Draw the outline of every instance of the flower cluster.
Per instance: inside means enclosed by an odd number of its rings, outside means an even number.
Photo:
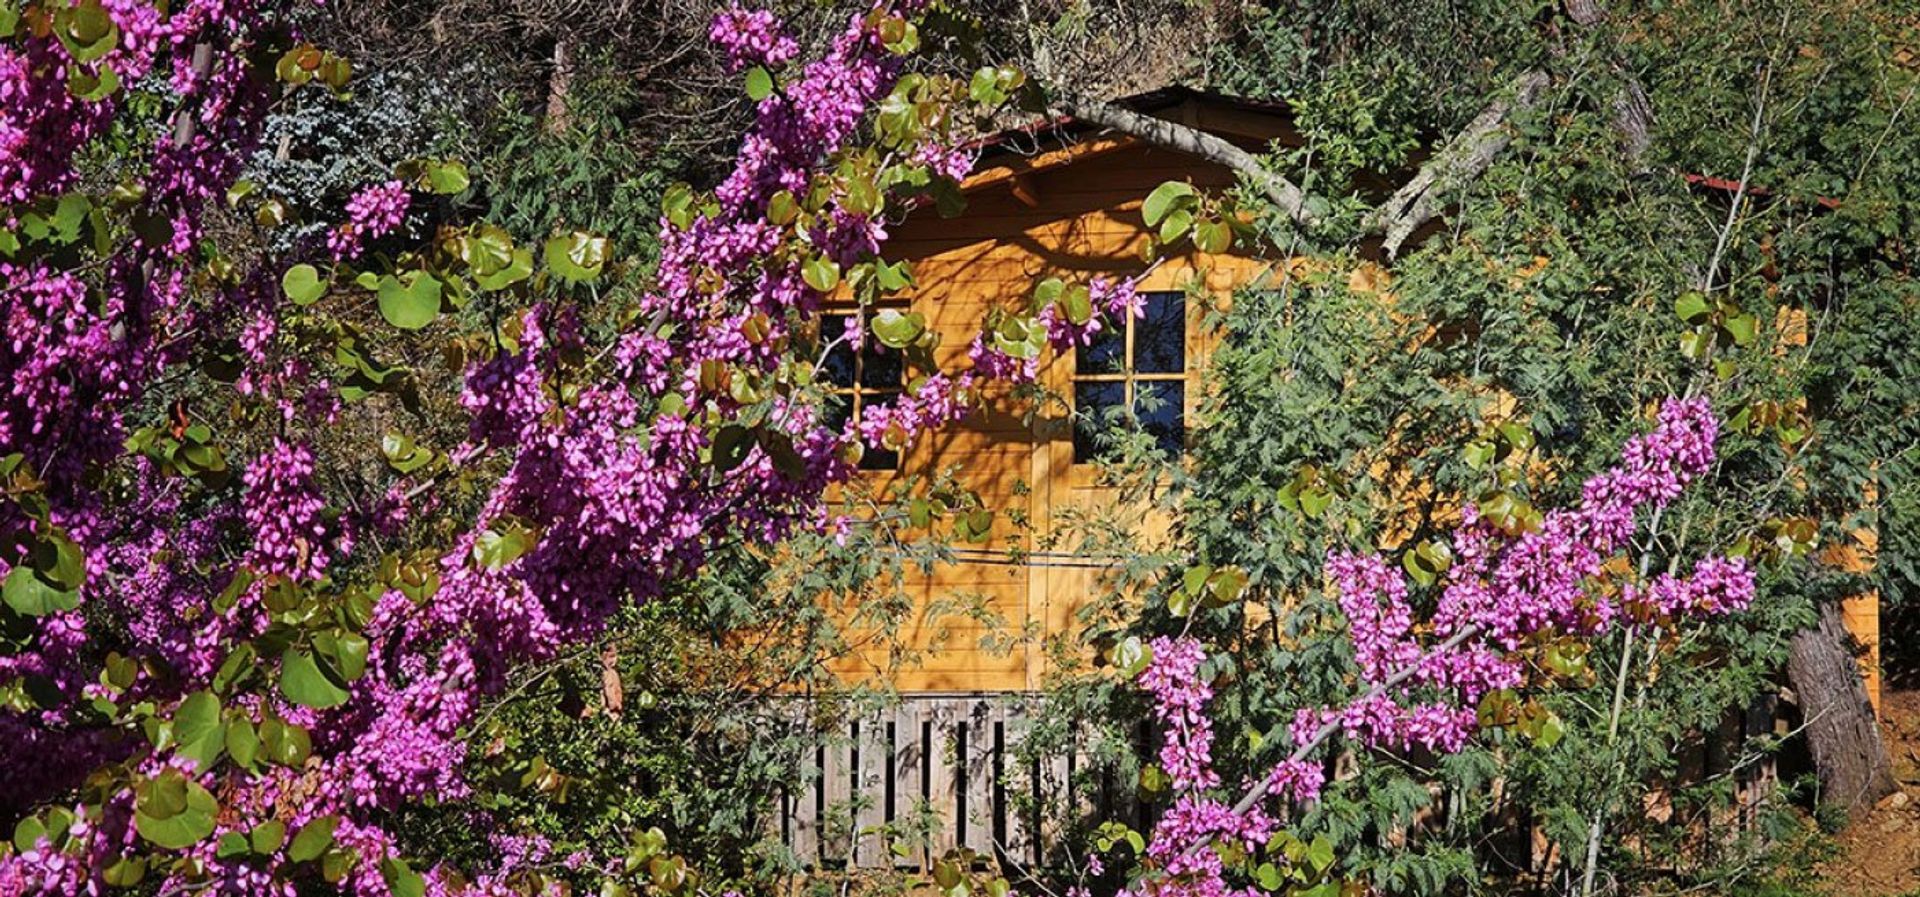
[[[328,233],[327,246],[337,260],[359,257],[367,240],[377,239],[394,231],[404,222],[411,198],[405,186],[399,180],[392,180],[359,190],[349,201],[346,208],[347,220]]]
[[[254,542],[246,563],[256,571],[301,580],[318,579],[324,572],[329,552],[329,529],[322,517],[325,504],[314,481],[314,459],[307,447],[278,440],[245,470],[244,516]]]
[[[1172,780],[1174,787],[1183,790],[1212,788],[1219,784],[1219,777],[1211,768],[1212,728],[1204,709],[1214,692],[1200,674],[1200,668],[1205,659],[1205,651],[1197,640],[1187,637],[1176,639],[1161,636],[1150,643],[1151,661],[1139,678],[1140,684],[1155,700],[1151,710],[1164,727],[1163,743],[1159,754],[1162,768]]]
[[[769,10],[750,10],[734,4],[715,17],[709,30],[709,39],[727,55],[731,69],[737,71],[752,65],[777,66],[792,60],[799,52],[798,44],[784,29],[776,16]]]

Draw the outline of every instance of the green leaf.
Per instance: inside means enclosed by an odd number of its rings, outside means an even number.
[[[1194,189],[1189,183],[1178,181],[1168,181],[1155,188],[1143,202],[1142,213],[1146,224],[1151,227],[1159,224],[1174,208],[1190,202],[1195,193]]]
[[[73,96],[84,101],[97,102],[110,96],[120,88],[120,82],[117,74],[111,66],[101,65],[93,72],[75,68],[69,72],[67,82],[68,92]]]
[[[281,283],[284,294],[296,305],[303,306],[312,304],[324,295],[328,288],[328,283],[320,277],[318,270],[311,264],[300,264],[289,268],[283,275]]]
[[[382,876],[394,897],[425,897],[425,883],[423,878],[415,872],[401,859],[394,857],[389,857],[382,860],[381,865]]]
[[[238,719],[229,723],[226,727],[224,738],[225,749],[237,765],[251,769],[260,756],[261,741],[253,725],[245,719]]]
[[[531,250],[520,247],[512,248],[509,262],[497,271],[475,277],[475,282],[482,290],[497,291],[528,278],[533,270],[533,259]]]
[[[135,827],[140,836],[163,849],[180,850],[199,842],[212,833],[219,807],[212,794],[196,782],[187,780],[176,771],[170,771],[140,786],[141,797],[136,804]]]
[[[231,859],[244,856],[252,851],[247,837],[237,832],[228,832],[221,835],[217,842],[216,857],[223,859]]]
[[[173,730],[177,755],[194,760],[197,769],[204,771],[212,768],[224,749],[226,737],[220,700],[212,692],[200,691],[189,696],[180,704],[173,717]]]
[[[500,570],[524,554],[536,544],[533,534],[520,526],[508,525],[496,529],[490,528],[481,532],[476,538],[473,549],[473,557],[485,569]]]
[[[269,855],[275,852],[285,843],[286,833],[286,825],[282,820],[271,819],[256,826],[249,834],[249,846],[253,852],[263,855]]]
[[[1198,223],[1194,231],[1194,244],[1202,252],[1212,254],[1224,253],[1232,246],[1232,230],[1230,225],[1222,220],[1209,220]]]
[[[812,257],[802,264],[802,278],[811,288],[822,293],[829,293],[840,283],[841,271],[839,264],[823,257]]]
[[[1093,313],[1089,289],[1084,285],[1077,285],[1065,291],[1059,305],[1069,321],[1075,325],[1084,325],[1091,320]]]
[[[1757,322],[1754,316],[1750,314],[1742,314],[1728,318],[1723,325],[1736,346],[1744,347],[1750,345],[1755,338],[1757,331]]]
[[[755,444],[751,431],[742,425],[734,424],[723,427],[715,433],[712,445],[712,462],[717,470],[724,472],[733,470],[746,460]]]
[[[304,825],[294,837],[288,849],[288,858],[294,862],[307,862],[318,858],[332,844],[335,831],[340,820],[337,815],[329,815],[316,818]]]
[[[876,313],[870,323],[870,328],[877,339],[884,345],[897,349],[903,349],[915,343],[925,331],[926,323],[925,317],[917,312],[903,312],[894,308],[885,308]]]
[[[442,195],[458,194],[467,189],[470,183],[470,175],[464,163],[457,160],[428,162],[425,168],[425,176],[428,187],[434,193]]]
[[[1185,236],[1192,227],[1194,219],[1192,214],[1189,210],[1182,208],[1176,208],[1168,213],[1160,223],[1158,237],[1164,243],[1172,243]]]
[[[0,585],[0,596],[8,607],[25,616],[37,617],[56,612],[73,610],[80,604],[77,590],[60,589],[48,582],[30,566],[24,563],[14,567]]]
[[[13,835],[12,842],[16,849],[22,852],[34,850],[39,840],[46,835],[46,828],[37,817],[29,816],[21,819],[16,825]]]
[[[259,733],[269,760],[283,766],[296,768],[304,764],[311,751],[311,737],[303,727],[269,716],[259,725]]]
[[[314,635],[314,645],[317,652],[331,662],[331,668],[349,682],[358,680],[365,671],[370,645],[364,636],[354,632],[322,633]]]
[[[1110,661],[1129,679],[1136,677],[1151,662],[1152,656],[1151,648],[1137,636],[1130,636],[1115,645],[1110,652]]]
[[[1332,866],[1336,859],[1333,843],[1324,835],[1316,835],[1308,848],[1306,855],[1306,862],[1312,867],[1316,874],[1325,874]]]
[[[342,683],[336,683],[319,665],[312,654],[305,651],[290,651],[283,656],[279,683],[281,692],[292,702],[305,706],[323,709],[338,706],[346,701],[350,695]]]
[[[118,26],[96,0],[74,8],[61,9],[55,16],[57,36],[77,63],[91,62],[107,54],[118,44],[120,34]]]
[[[1003,88],[996,68],[990,66],[977,69],[969,82],[969,96],[974,102],[995,107],[1006,100],[1007,94]]]
[[[411,271],[406,274],[404,279],[386,276],[379,280],[378,303],[383,317],[396,327],[408,330],[420,329],[433,321],[440,311],[442,283],[430,273],[423,271]]]
[[[1676,301],[1675,310],[1678,317],[1689,324],[1698,324],[1703,322],[1710,316],[1712,306],[1705,294],[1698,291],[1689,291],[1680,295]]]
[[[745,89],[749,98],[756,102],[763,100],[772,94],[774,89],[774,82],[772,76],[764,67],[756,66],[747,70],[745,77]]]
[[[607,257],[608,242],[606,238],[578,231],[550,238],[544,245],[544,258],[549,270],[564,280],[577,283],[595,280],[601,273]]]

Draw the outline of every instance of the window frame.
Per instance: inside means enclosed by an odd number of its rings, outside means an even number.
[[[1096,471],[1106,459],[1099,457],[1080,459],[1078,429],[1081,422],[1081,408],[1078,398],[1079,388],[1082,383],[1121,383],[1123,404],[1133,415],[1139,391],[1138,383],[1174,383],[1180,385],[1181,397],[1177,411],[1182,455],[1189,444],[1191,432],[1192,391],[1196,349],[1192,310],[1194,296],[1190,291],[1176,288],[1142,289],[1138,293],[1150,302],[1153,295],[1177,296],[1180,303],[1181,353],[1180,369],[1176,371],[1144,372],[1138,370],[1136,348],[1139,325],[1148,321],[1147,317],[1126,316],[1123,326],[1120,370],[1112,372],[1086,372],[1081,370],[1082,353],[1086,347],[1074,346],[1072,368],[1066,381],[1070,414],[1068,438],[1071,466],[1075,472]]]
[[[902,301],[888,301],[869,306],[829,306],[820,310],[819,321],[823,332],[827,318],[835,318],[845,321],[840,339],[845,341],[846,327],[857,326],[864,330],[861,349],[855,350],[848,346],[852,359],[849,383],[844,386],[830,381],[826,375],[828,358],[835,349],[830,348],[824,332],[820,333],[820,362],[816,369],[818,379],[827,393],[846,402],[846,420],[857,423],[872,398],[890,396],[897,399],[905,393],[907,380],[906,360],[903,353],[897,354],[898,384],[890,388],[868,386],[864,384],[868,352],[873,350],[875,337],[866,326],[871,314],[885,308],[908,309],[909,303]],[[906,447],[896,450],[877,449],[862,442],[862,458],[857,467],[861,474],[897,474],[905,468]],[[869,466],[876,455],[892,455],[891,464]]]

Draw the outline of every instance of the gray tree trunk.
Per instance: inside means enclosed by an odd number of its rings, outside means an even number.
[[[1791,643],[1787,674],[1805,718],[1805,734],[1821,788],[1821,802],[1845,809],[1850,818],[1858,818],[1872,809],[1878,800],[1897,790],[1888,754],[1864,686],[1850,634],[1845,629],[1837,602],[1824,605],[1818,625],[1795,634]]]

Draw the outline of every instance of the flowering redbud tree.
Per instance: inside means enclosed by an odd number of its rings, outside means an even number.
[[[1661,626],[1743,610],[1753,599],[1756,585],[1745,558],[1710,556],[1698,559],[1689,575],[1648,575],[1647,548],[1634,542],[1641,519],[1657,516],[1714,462],[1718,422],[1704,399],[1668,399],[1653,430],[1628,442],[1617,465],[1586,481],[1577,506],[1499,520],[1469,504],[1452,534],[1447,564],[1430,617],[1417,620],[1405,571],[1376,554],[1334,553],[1325,568],[1347,626],[1358,671],[1358,694],[1341,707],[1300,709],[1290,729],[1293,752],[1231,799],[1223,795],[1221,776],[1212,769],[1211,687],[1201,673],[1207,650],[1193,636],[1162,636],[1147,643],[1138,682],[1152,699],[1151,714],[1163,725],[1158,760],[1175,796],[1144,846],[1141,870],[1126,893],[1218,896],[1297,888],[1308,893],[1339,893],[1329,850],[1285,835],[1272,813],[1316,802],[1325,783],[1326,762],[1318,752],[1333,736],[1392,751],[1459,752],[1483,725],[1510,723],[1500,714],[1528,677],[1523,650],[1545,639],[1597,638],[1616,628]]]
[[[664,199],[658,265],[617,327],[595,318],[599,286],[622,262],[600,236],[566,232],[528,248],[489,224],[441,221],[423,246],[415,238],[435,199],[468,189],[466,168],[452,160],[419,160],[351,196],[336,219],[285,257],[234,252],[213,225],[277,227],[288,205],[238,178],[267,107],[291,90],[347,87],[349,63],[292,35],[285,9],[250,3],[39,0],[0,11],[0,273],[8,392],[1,401],[0,812],[17,825],[0,854],[0,893],[86,894],[139,885],[168,893],[547,894],[563,876],[605,889],[694,890],[688,867],[652,835],[566,856],[499,830],[493,864],[472,870],[409,854],[389,822],[410,806],[473,804],[467,825],[490,833],[481,780],[469,769],[475,723],[512,674],[595,639],[623,607],[656,599],[700,572],[717,546],[853,525],[828,513],[822,494],[851,474],[864,445],[894,448],[967,412],[987,380],[1030,381],[1046,348],[1070,345],[1135,306],[1129,284],[1050,285],[1034,308],[988,321],[963,370],[938,370],[922,316],[866,308],[913,283],[910,269],[879,257],[889,217],[917,205],[950,205],[972,158],[954,150],[959,119],[1006,102],[1020,75],[991,67],[965,81],[906,72],[919,38],[915,4],[874,5],[811,53],[771,13],[734,8],[717,17],[710,33],[756,105],[731,172],[708,194],[678,188]],[[863,310],[845,338],[900,352],[918,373],[896,405],[841,425],[824,413],[816,320],[837,293]],[[366,407],[426,415],[425,336],[453,345],[464,440],[436,447],[398,431],[359,447],[339,444]],[[325,461],[355,454],[379,473],[353,477]]]

